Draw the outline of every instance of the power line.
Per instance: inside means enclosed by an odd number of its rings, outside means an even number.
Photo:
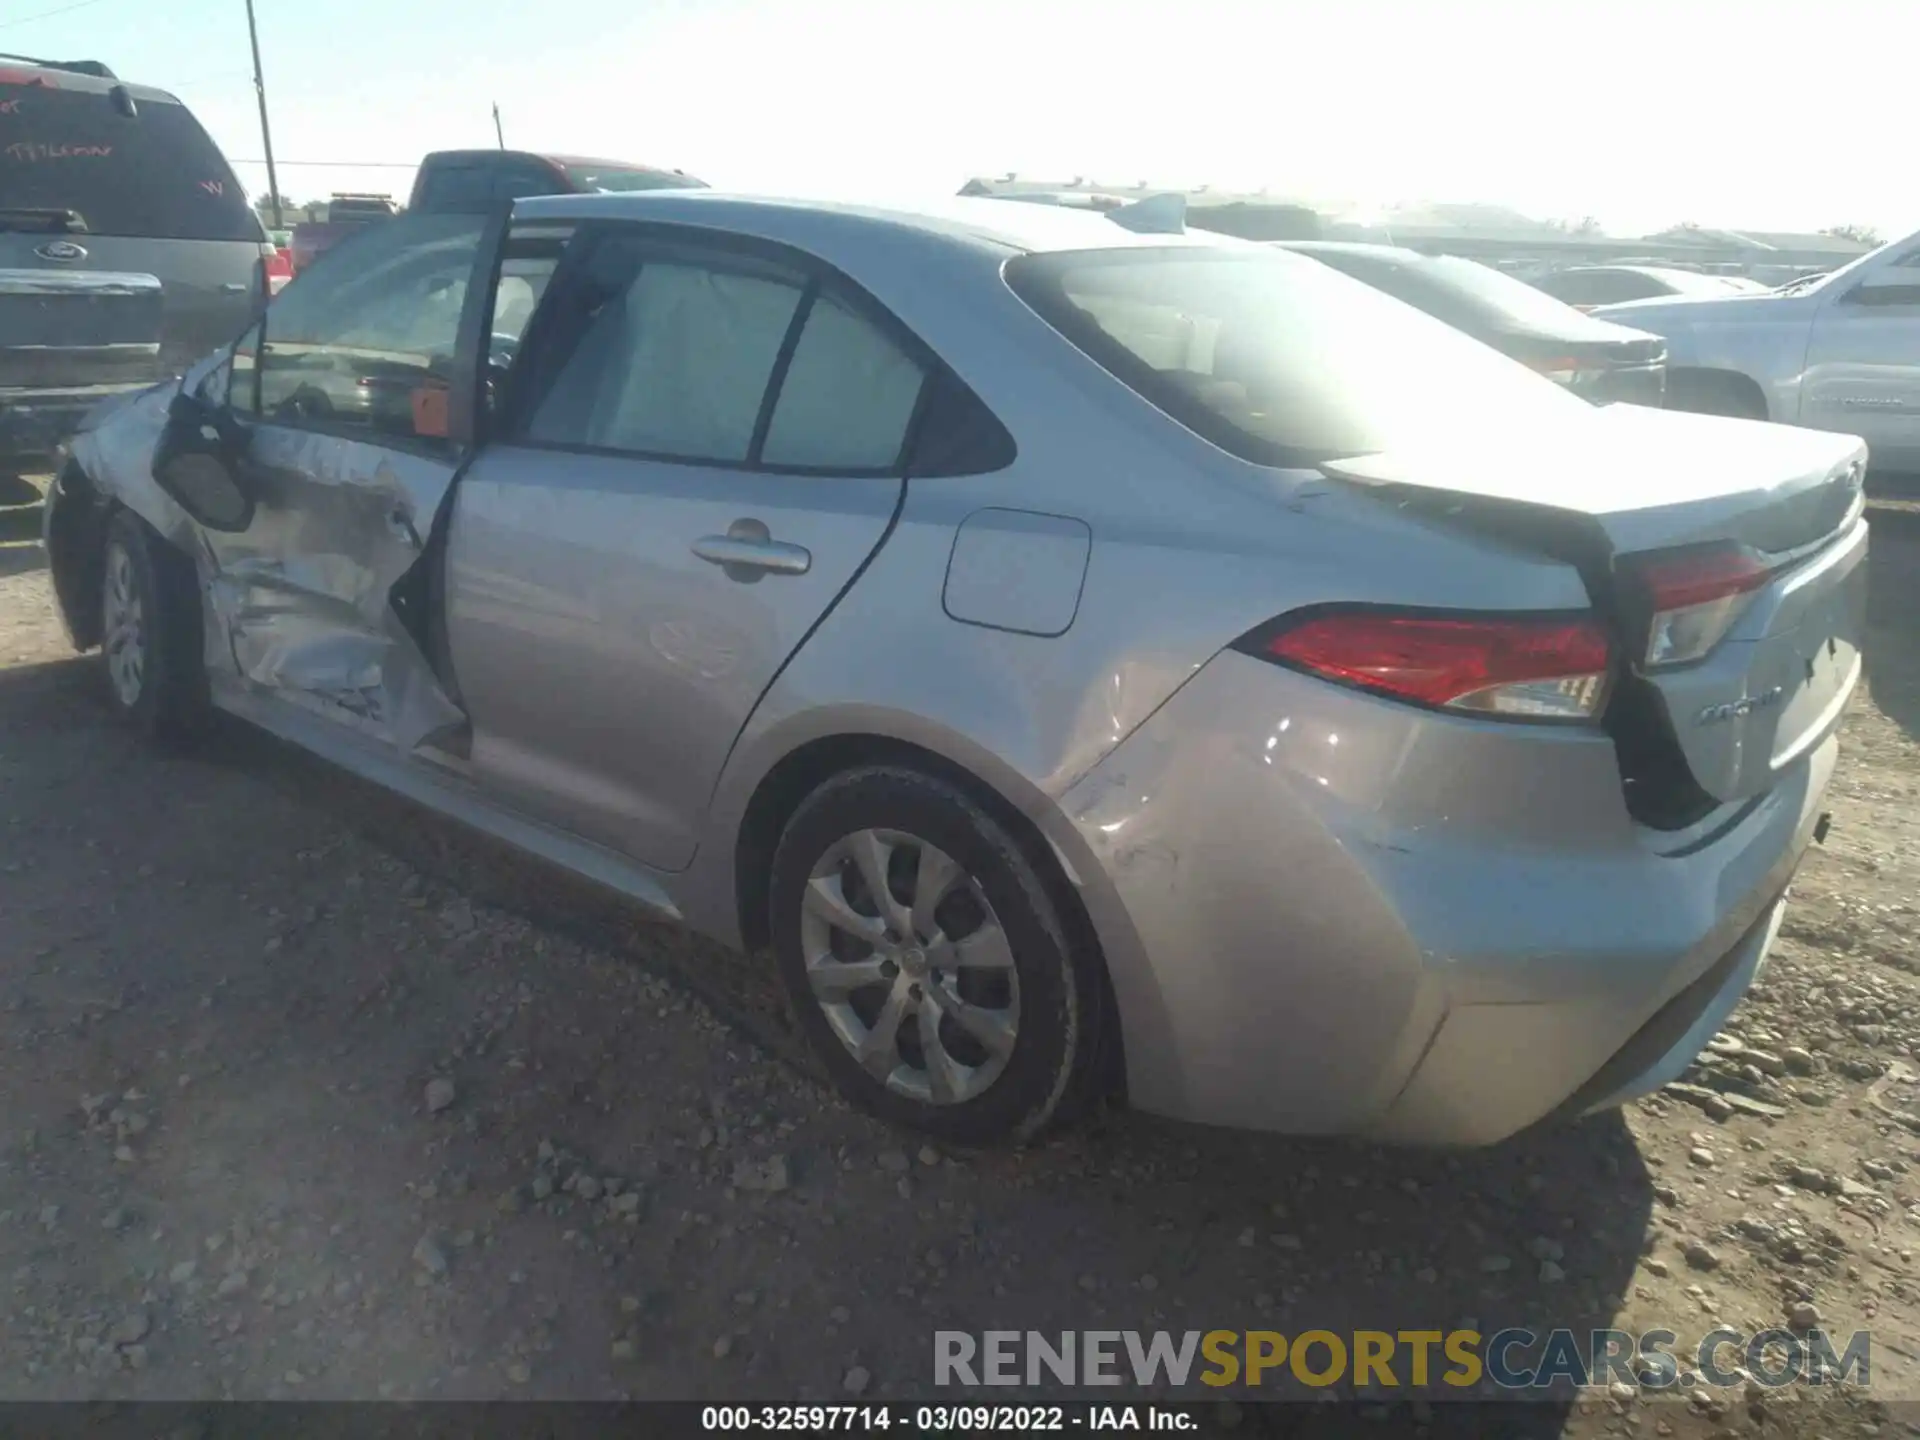
[[[76,0],[78,2],[48,11],[0,22],[0,29],[52,18],[70,13],[97,3],[102,3],[102,0]]]

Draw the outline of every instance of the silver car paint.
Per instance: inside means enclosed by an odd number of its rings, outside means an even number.
[[[448,547],[448,625],[460,689],[472,726],[471,764],[480,777],[534,812],[666,872],[685,868],[699,842],[701,821],[729,750],[770,680],[884,537],[902,488],[899,480],[814,478],[497,446],[484,450],[462,482]],[[799,545],[811,555],[805,575],[758,573],[739,578],[693,554],[695,541],[727,532],[750,516],[780,542]]]
[[[1682,301],[1648,300],[1598,308],[1594,316],[1658,333],[1668,341],[1670,368],[1717,371],[1744,376],[1760,388],[1771,420],[1860,436],[1868,445],[1876,468],[1905,473],[1920,472],[1920,304],[1858,306],[1844,299],[1857,284],[1911,284],[1920,289],[1920,232],[1864,255],[1804,291]]]
[[[1723,954],[1779,894],[1808,839],[1833,755],[1831,739],[1758,805],[1690,854],[1702,836],[1673,836],[1662,854],[1626,813],[1612,743],[1598,731],[1497,725],[1422,713],[1227,653],[1060,801],[1095,861],[1085,871],[1112,882],[1146,952],[1155,956],[1168,1032],[1145,1056],[1129,1053],[1129,1084],[1147,1108],[1228,1123],[1482,1143],[1536,1121],[1587,1079],[1668,998]]]
[[[1657,837],[1627,817],[1613,745],[1599,730],[1525,726],[1431,714],[1329,686],[1221,649],[1271,616],[1330,599],[1469,609],[1582,609],[1588,596],[1574,568],[1377,503],[1358,485],[1227,458],[1098,371],[998,281],[999,264],[1017,249],[1153,243],[1046,207],[957,207],[956,218],[899,224],[854,211],[675,195],[546,199],[520,207],[531,218],[595,215],[697,223],[797,245],[855,275],[969,382],[1019,439],[1019,459],[996,474],[908,481],[893,530],[837,605],[770,575],[750,587],[688,557],[711,518],[797,525],[771,490],[687,491],[641,526],[613,470],[673,499],[672,467],[488,451],[456,492],[449,558],[455,678],[479,677],[474,726],[593,728],[582,754],[625,786],[611,807],[527,765],[506,797],[481,743],[473,765],[436,755],[428,766],[229,678],[222,703],[481,827],[603,879],[725,941],[742,939],[737,842],[748,806],[774,768],[814,740],[864,735],[920,747],[968,770],[1030,818],[1056,852],[1098,935],[1120,1005],[1133,1103],[1172,1116],[1302,1130],[1366,1129],[1407,1138],[1479,1140],[1511,1132],[1570,1095],[1650,1012],[1735,943],[1774,902],[1805,843],[1833,755],[1826,729],[1750,805],[1721,807],[1697,832]],[[947,611],[957,543],[990,510],[1057,516],[1047,546],[961,547],[961,575],[1003,573],[1025,624],[991,625]],[[849,575],[885,529],[888,483],[820,507],[820,551]],[[1618,472],[1567,485],[1564,504],[1605,514]],[[1074,564],[1085,567],[1065,630],[1052,634]],[[1504,1017],[1514,1020],[1512,1062],[1488,1067]],[[1825,459],[1843,467],[1858,446],[1827,438]],[[690,581],[706,590],[691,628],[683,590]],[[1080,562],[1063,540],[1082,529],[1093,538]],[[1793,460],[1748,452],[1777,479]]]

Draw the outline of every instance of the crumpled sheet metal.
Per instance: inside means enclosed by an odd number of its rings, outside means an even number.
[[[153,526],[158,533],[187,552],[197,552],[197,525],[152,479],[152,458],[179,385],[169,380],[152,388],[106,402],[89,414],[70,443],[70,452],[101,494],[111,496]]]
[[[213,603],[226,620],[234,661],[245,678],[264,687],[305,691],[371,723],[395,745],[407,750],[465,720],[441,689],[430,664],[390,608],[390,590],[419,560],[434,514],[452,477],[451,463],[287,429],[263,429],[255,436],[253,457],[262,489],[253,525],[243,534],[208,536],[220,570]]]
[[[253,524],[239,535],[207,531],[194,522],[152,479],[152,460],[176,387],[170,383],[104,415],[77,439],[73,453],[101,489],[147,520],[162,536],[196,558],[209,604],[208,662],[215,674],[235,672],[254,685],[322,700],[405,751],[464,722],[465,716],[446,696],[426,657],[391,609],[390,589],[416,563],[453,473],[453,464],[311,433],[271,427],[255,431],[251,461],[259,492]],[[203,364],[188,373],[187,384],[196,384],[212,368]]]

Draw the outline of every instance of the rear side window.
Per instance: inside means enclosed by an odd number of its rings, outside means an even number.
[[[60,88],[51,85],[0,83],[0,207],[10,210],[74,212],[87,233],[119,237],[259,242],[264,232],[226,160],[189,111],[178,103],[139,98],[135,117],[121,114],[104,91]]]
[[[495,201],[500,202],[526,197],[551,195],[566,192],[567,182],[551,168],[534,161],[510,161],[493,166],[492,194]]]
[[[768,465],[837,470],[890,470],[898,465],[925,378],[921,367],[876,326],[826,295],[819,295],[809,308],[774,407],[760,458]]]
[[[1017,294],[1079,349],[1154,406],[1222,449],[1258,464],[1311,467],[1333,459],[1465,439],[1490,427],[1548,423],[1592,414],[1586,402],[1445,324],[1300,256],[1268,251],[1127,248],[1031,255],[1009,262],[1005,276]]]
[[[628,284],[598,307],[534,412],[526,431],[531,440],[703,461],[745,463],[749,456],[762,403],[805,288],[800,284],[764,274],[677,260],[650,260],[640,265]]]

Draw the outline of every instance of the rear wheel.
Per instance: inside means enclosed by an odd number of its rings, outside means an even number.
[[[1013,836],[954,785],[905,768],[875,767],[835,777],[804,801],[787,826],[774,857],[769,916],[776,955],[801,1023],[840,1089],[853,1103],[884,1118],[964,1143],[1027,1139],[1089,1098],[1098,1079],[1099,1029],[1106,1023],[1097,959],[1076,951],[1043,882]]]
[[[191,561],[167,545],[131,512],[119,511],[107,526],[102,578],[102,665],[110,700],[117,713],[151,739],[185,741],[204,727],[209,711],[201,649],[201,624],[198,590]]]

